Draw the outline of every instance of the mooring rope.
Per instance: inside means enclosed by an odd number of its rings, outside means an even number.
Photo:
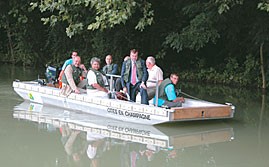
[[[184,92],[180,91],[180,93],[186,96],[196,100],[205,101],[205,100],[195,97]]]

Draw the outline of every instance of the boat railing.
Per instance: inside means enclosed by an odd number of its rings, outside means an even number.
[[[110,74],[106,74],[107,77],[110,77],[109,84],[109,89],[112,93],[114,89],[114,78],[119,78],[122,76],[118,75]]]
[[[109,89],[112,93],[114,90],[114,78],[119,78],[122,76],[118,75],[110,74],[106,74],[106,76],[110,78],[109,83]],[[159,90],[158,89],[158,85],[159,81],[157,80],[147,80],[147,82],[156,83],[156,87],[155,96],[156,94],[155,102],[155,106],[158,106],[158,94]]]

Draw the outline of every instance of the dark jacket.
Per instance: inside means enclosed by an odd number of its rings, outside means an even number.
[[[128,60],[123,62],[122,66],[121,75],[121,83],[123,87],[126,87],[127,82],[129,85],[131,81],[131,75],[130,75],[132,70],[131,63],[131,59]],[[137,77],[139,81],[137,82],[142,82],[142,80],[145,84],[148,79],[148,74],[146,66],[145,61],[141,59],[139,59],[136,61],[137,67]]]

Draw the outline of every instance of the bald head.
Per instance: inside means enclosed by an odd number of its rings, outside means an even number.
[[[79,67],[81,62],[81,58],[79,56],[75,56],[73,60],[73,64],[77,67]]]
[[[107,55],[105,59],[107,65],[110,65],[112,62],[112,55]]]

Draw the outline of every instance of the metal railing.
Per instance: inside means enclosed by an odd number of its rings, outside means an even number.
[[[109,87],[109,89],[111,92],[115,91],[113,90],[114,84],[114,78],[119,78],[122,76],[118,75],[110,74],[106,74],[106,76],[110,77],[109,84],[110,82]],[[158,88],[159,84],[158,86],[159,81],[157,80],[158,81],[151,80],[147,80],[147,82],[156,83],[156,87],[155,96],[156,94],[155,102],[155,106],[158,106],[158,98],[159,86]]]

